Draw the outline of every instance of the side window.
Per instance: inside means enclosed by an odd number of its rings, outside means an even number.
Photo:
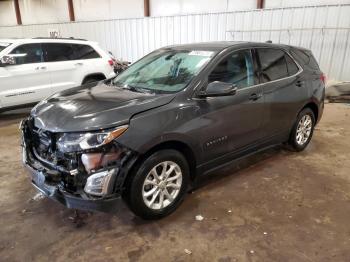
[[[289,55],[285,54],[285,57],[287,65],[288,72],[290,76],[294,75],[295,74],[299,71],[299,69],[295,62],[293,60]]]
[[[208,78],[208,82],[220,81],[235,84],[239,88],[255,85],[254,84],[258,81],[254,72],[254,66],[252,57],[251,50],[243,50],[241,51],[236,51],[229,55],[221,61],[211,73]]]
[[[47,43],[42,45],[45,51],[46,56],[46,60],[47,62],[51,62],[66,61],[73,60],[73,50],[71,44],[59,43]]]
[[[15,54],[19,56],[14,59],[16,60],[16,64],[22,64],[39,63],[44,61],[43,58],[43,52],[41,46],[41,44],[25,44],[15,48],[10,54]]]
[[[261,49],[257,49],[257,51],[261,67],[262,74],[261,77],[261,81],[263,82],[267,82],[280,79],[289,76],[286,62],[285,57],[285,52],[281,50],[276,49],[264,48],[259,48]]]
[[[74,59],[76,60],[87,59],[99,58],[101,57],[91,46],[87,45],[73,44],[74,55]]]

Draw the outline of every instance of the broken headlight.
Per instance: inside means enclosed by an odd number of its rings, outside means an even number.
[[[113,140],[118,137],[126,131],[129,125],[123,125],[112,130],[106,131],[97,132],[79,133],[65,133],[60,136],[57,141],[57,147],[59,151],[66,153],[73,152],[90,149],[96,148],[109,143]]]

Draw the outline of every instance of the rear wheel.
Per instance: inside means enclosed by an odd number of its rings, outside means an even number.
[[[308,108],[305,108],[300,112],[294,125],[290,136],[289,143],[293,150],[297,151],[301,151],[304,150],[309,143],[312,137],[314,129],[315,123],[315,118],[314,114],[312,110]]]
[[[183,199],[187,189],[189,178],[189,170],[187,161],[181,153],[175,150],[160,150],[147,158],[135,171],[130,182],[128,183],[127,194],[127,202],[130,208],[136,215],[146,219],[155,219],[163,217],[174,211],[179,205]]]

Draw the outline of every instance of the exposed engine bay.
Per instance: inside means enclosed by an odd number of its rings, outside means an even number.
[[[23,149],[23,157],[25,164],[38,173],[41,179],[33,177],[32,181],[38,188],[42,182],[48,186],[56,187],[61,192],[63,192],[86,199],[106,199],[118,196],[122,193],[124,181],[127,173],[136,158],[136,153],[129,149],[122,146],[113,140],[101,146],[85,150],[81,150],[74,152],[64,152],[58,142],[65,134],[50,132],[36,127],[32,118],[22,121],[21,127],[23,134],[23,139],[22,143]]]

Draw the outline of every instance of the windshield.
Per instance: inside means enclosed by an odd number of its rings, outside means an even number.
[[[10,45],[10,43],[8,43],[0,42],[0,52]]]
[[[172,93],[177,92],[185,88],[187,84],[191,81],[208,62],[214,53],[209,51],[174,50],[160,50],[153,52],[132,65],[125,71],[118,76],[113,81],[114,85],[129,89],[159,93]]]

